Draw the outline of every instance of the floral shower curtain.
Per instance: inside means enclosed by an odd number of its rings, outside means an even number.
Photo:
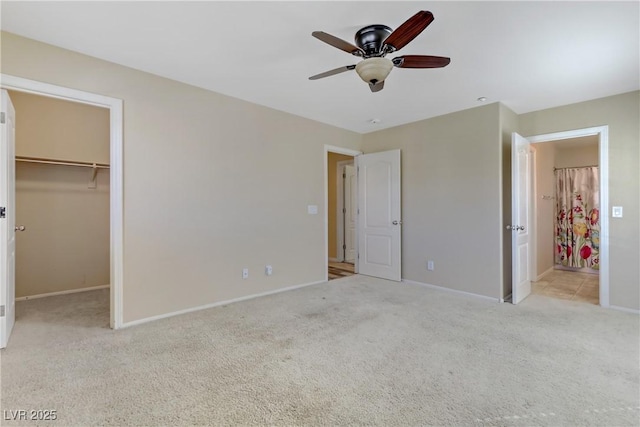
[[[569,267],[599,269],[599,245],[600,241],[599,202],[599,180],[598,167],[588,167],[584,168],[575,168],[559,169],[555,171],[556,185],[556,250],[555,263]]]

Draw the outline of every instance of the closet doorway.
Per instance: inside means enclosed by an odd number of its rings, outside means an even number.
[[[532,144],[534,155],[534,209],[536,221],[533,253],[534,253],[532,293],[556,298],[583,302],[597,305],[601,303],[600,298],[601,239],[602,229],[601,183],[599,135],[588,135],[579,137],[553,140]]]
[[[109,287],[110,283],[110,187],[109,165],[110,153],[110,114],[109,109],[17,91],[8,91],[16,112],[15,153],[15,212],[16,228],[15,281],[16,323],[38,319],[52,325],[63,327],[68,323],[92,327],[109,327],[110,311]]]
[[[111,328],[117,329],[123,326],[123,297],[122,293],[123,281],[123,101],[119,99],[22,78],[1,73],[0,78],[3,94],[3,113],[13,115],[14,110],[7,91],[31,94],[86,105],[105,108],[109,113],[109,233],[110,246],[109,251],[109,324]],[[15,317],[15,277],[11,273],[14,269],[11,241],[15,241],[15,234],[22,231],[14,231],[15,213],[15,172],[14,138],[6,135],[15,128],[3,127],[2,145],[6,151],[7,157],[3,160],[7,167],[3,167],[2,180],[8,184],[0,189],[0,199],[7,214],[0,223],[1,234],[10,238],[0,246],[0,272],[0,295],[4,316],[0,318],[0,347],[8,346]],[[7,111],[5,112],[4,98],[8,100]],[[35,301],[46,299],[41,297]],[[80,295],[86,293],[74,293]]]

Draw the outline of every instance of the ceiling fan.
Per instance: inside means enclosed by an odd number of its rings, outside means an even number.
[[[353,55],[364,59],[354,65],[350,65],[338,68],[309,77],[310,80],[316,80],[355,69],[359,76],[367,83],[372,92],[377,92],[383,89],[384,81],[394,67],[401,68],[439,68],[444,67],[450,63],[450,58],[446,57],[418,55],[409,55],[399,56],[390,60],[384,57],[388,54],[400,50],[421,33],[435,18],[430,11],[419,11],[394,31],[386,25],[369,25],[359,30],[355,35],[355,45],[322,31],[313,31],[312,36],[326,43]]]

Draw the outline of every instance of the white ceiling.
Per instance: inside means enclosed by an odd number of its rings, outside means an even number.
[[[487,97],[487,102],[501,101],[518,114],[640,89],[640,7],[637,1],[621,2],[395,2],[71,2],[2,2],[1,29],[10,32],[207,89],[358,132],[364,133],[477,106],[477,97]],[[436,20],[407,47],[389,57],[406,54],[422,54],[452,57],[450,65],[442,69],[393,69],[382,92],[372,93],[353,71],[310,82],[307,77],[327,70],[356,63],[359,59],[311,37],[311,32],[319,29],[351,42],[356,31],[363,26],[380,23],[395,28],[419,10],[430,10]],[[367,122],[379,118],[378,125]]]

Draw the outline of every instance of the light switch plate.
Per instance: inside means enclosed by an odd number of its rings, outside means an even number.
[[[621,206],[613,206],[612,209],[612,217],[617,218],[622,218],[623,216],[623,207]]]
[[[308,214],[312,215],[316,215],[318,212],[318,206],[316,205],[308,205]]]

